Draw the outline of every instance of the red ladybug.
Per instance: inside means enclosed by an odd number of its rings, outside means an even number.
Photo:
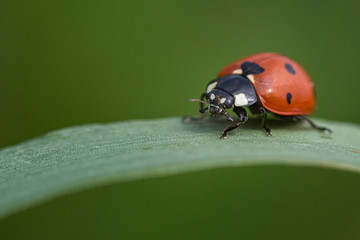
[[[203,119],[205,110],[209,110],[212,116],[225,115],[228,121],[235,122],[226,110],[230,108],[237,114],[240,120],[223,131],[221,138],[225,139],[228,132],[244,124],[248,118],[246,110],[242,107],[248,107],[253,114],[263,113],[263,121],[262,126],[268,136],[273,135],[267,125],[267,112],[271,112],[280,117],[290,119],[296,121],[300,120],[308,122],[312,127],[322,131],[332,132],[327,128],[318,126],[305,116],[310,114],[314,111],[315,105],[314,85],[310,78],[303,68],[296,62],[284,56],[274,53],[260,53],[238,60],[223,68],[216,79],[212,81],[207,85],[206,90],[202,95],[201,100],[191,99],[189,101],[199,101],[200,105],[201,119]],[[209,104],[208,108],[204,108],[204,104]]]

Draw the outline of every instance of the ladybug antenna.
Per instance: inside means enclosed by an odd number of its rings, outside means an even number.
[[[208,104],[209,103],[198,99],[189,99],[190,102],[200,102],[204,104]]]

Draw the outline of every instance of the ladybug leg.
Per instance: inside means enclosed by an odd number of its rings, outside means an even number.
[[[271,131],[267,126],[267,112],[265,108],[261,107],[259,109],[263,114],[262,128],[263,128],[267,135],[268,136],[272,136],[272,132]]]
[[[332,132],[329,128],[318,126],[312,121],[308,118],[302,115],[299,115],[294,117],[298,120],[299,120],[309,123],[311,126],[312,127],[320,131],[323,131],[328,133],[332,133]]]
[[[230,116],[230,115],[227,111],[223,110],[223,114],[226,116],[227,120],[227,121],[231,122],[235,122],[234,121]]]
[[[239,107],[235,107],[233,110],[238,116],[240,120],[240,121],[235,124],[230,126],[224,130],[220,138],[225,139],[226,139],[227,135],[227,132],[231,131],[239,127],[244,124],[248,120],[248,116],[246,110],[243,108]]]
[[[204,103],[202,102],[200,102],[200,110],[199,108],[200,116],[200,120],[203,120],[205,116],[205,114],[204,114],[207,109],[204,109]],[[205,91],[201,96],[201,98],[199,98],[203,101],[204,101],[207,95],[207,94]]]
[[[209,109],[205,108],[204,107],[204,103],[202,102],[200,102],[200,107],[199,111],[200,113],[200,117],[198,118],[191,116],[185,116],[182,118],[182,122],[191,123],[198,123],[202,121],[205,117],[205,111]],[[206,92],[204,92],[201,96],[201,100],[204,101],[206,97]]]

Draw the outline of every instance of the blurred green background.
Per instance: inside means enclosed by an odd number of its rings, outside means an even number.
[[[359,13],[360,2],[355,0],[333,1],[227,1],[160,0],[152,1],[139,0],[129,1],[75,1],[71,0],[53,1],[19,1],[1,0],[0,5],[0,110],[0,147],[17,143],[51,130],[78,124],[115,121],[128,119],[151,118],[197,114],[197,104],[188,103],[188,98],[199,96],[208,81],[214,78],[222,67],[233,61],[251,54],[267,51],[279,52],[296,60],[308,71],[316,84],[318,107],[314,116],[343,121],[360,122],[359,109],[356,104],[359,100],[358,90],[360,86],[358,76],[360,48]]]
[[[191,239],[235,239],[258,240],[266,239],[283,240],[358,240],[360,236],[360,210],[358,206],[360,199],[360,174],[317,168],[265,166],[217,169],[160,178],[128,182],[94,189],[62,197],[10,217],[0,222],[0,239],[34,239],[38,240],[59,239],[174,239],[178,240]]]

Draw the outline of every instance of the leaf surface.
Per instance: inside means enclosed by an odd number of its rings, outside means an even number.
[[[110,183],[170,175],[213,168],[256,165],[276,165],[313,166],[360,172],[360,127],[354,124],[314,119],[319,124],[333,129],[333,134],[320,133],[305,124],[271,120],[269,126],[273,133],[273,137],[267,137],[259,126],[261,122],[251,118],[246,125],[229,133],[226,140],[219,139],[221,132],[226,125],[224,121],[210,119],[197,124],[182,123],[180,118],[169,118],[165,119],[131,121],[105,124],[93,124],[57,130],[15,146],[0,150],[0,218],[65,194]]]

